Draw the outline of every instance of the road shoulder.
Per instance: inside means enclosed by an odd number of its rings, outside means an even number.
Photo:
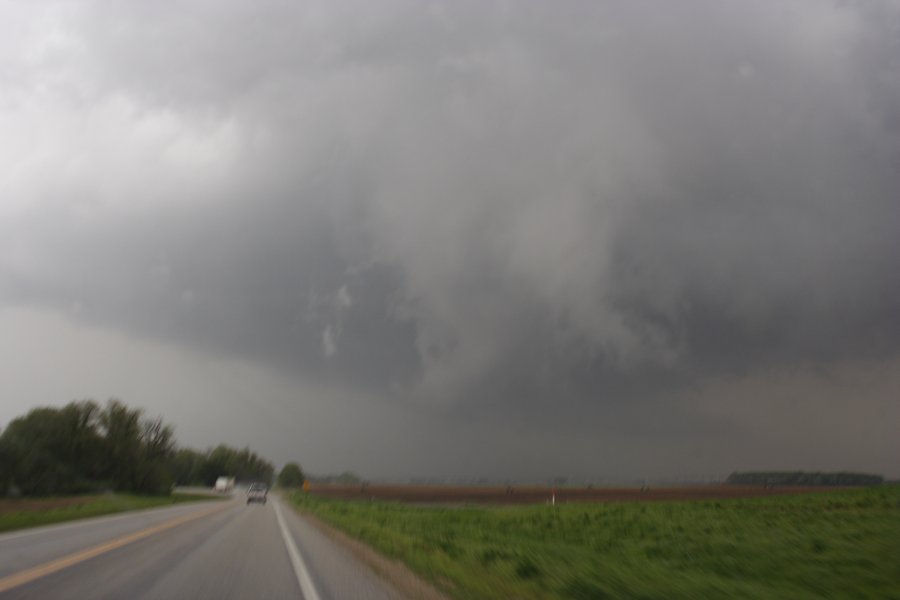
[[[447,596],[425,581],[399,560],[394,560],[384,556],[365,544],[315,517],[309,513],[301,512],[290,502],[285,502],[300,518],[340,546],[390,584],[400,593],[407,598],[419,600],[450,600]]]

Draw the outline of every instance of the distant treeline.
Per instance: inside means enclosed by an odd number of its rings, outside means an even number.
[[[791,472],[775,471],[769,472],[762,471],[758,472],[740,472],[732,473],[725,482],[729,484],[752,485],[794,486],[864,486],[879,485],[884,482],[882,476],[869,474],[846,472],[809,472],[797,471]]]
[[[239,481],[257,481],[271,484],[274,476],[273,464],[246,448],[240,450],[220,444],[213,449],[201,452],[186,448],[176,450],[171,460],[172,476],[175,482],[180,485],[192,485],[213,486],[217,477],[225,475],[234,477]]]
[[[222,445],[205,452],[177,448],[172,427],[163,423],[161,418],[147,418],[141,409],[134,409],[117,400],[111,400],[103,407],[91,400],[70,403],[62,408],[48,407],[37,408],[13,420],[0,435],[0,496],[13,493],[27,496],[84,493],[110,490],[152,494],[168,494],[174,484],[197,484],[210,485],[221,475],[271,482],[273,477],[273,465],[247,449],[239,450]]]
[[[347,471],[339,474],[315,475],[308,475],[304,477],[313,483],[340,484],[350,485],[363,483],[362,477],[352,472]]]

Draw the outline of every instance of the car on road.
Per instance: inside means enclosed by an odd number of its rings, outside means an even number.
[[[262,483],[251,483],[248,489],[247,496],[247,504],[254,502],[260,502],[266,504],[267,498],[268,486]]]

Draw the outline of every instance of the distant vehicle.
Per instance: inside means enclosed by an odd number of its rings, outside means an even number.
[[[253,483],[248,487],[247,498],[247,504],[254,502],[260,502],[266,504],[267,498],[268,486],[262,483]]]
[[[226,477],[222,476],[224,477],[220,477],[216,480],[214,488],[216,492],[223,493],[229,493],[234,489],[235,481],[235,477]]]

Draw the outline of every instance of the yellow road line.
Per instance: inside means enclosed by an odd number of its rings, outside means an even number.
[[[155,534],[203,517],[219,512],[233,504],[225,502],[224,506],[217,506],[211,509],[197,513],[191,513],[139,531],[116,538],[100,544],[2,578],[0,578],[0,593],[4,592],[87,560]]]

